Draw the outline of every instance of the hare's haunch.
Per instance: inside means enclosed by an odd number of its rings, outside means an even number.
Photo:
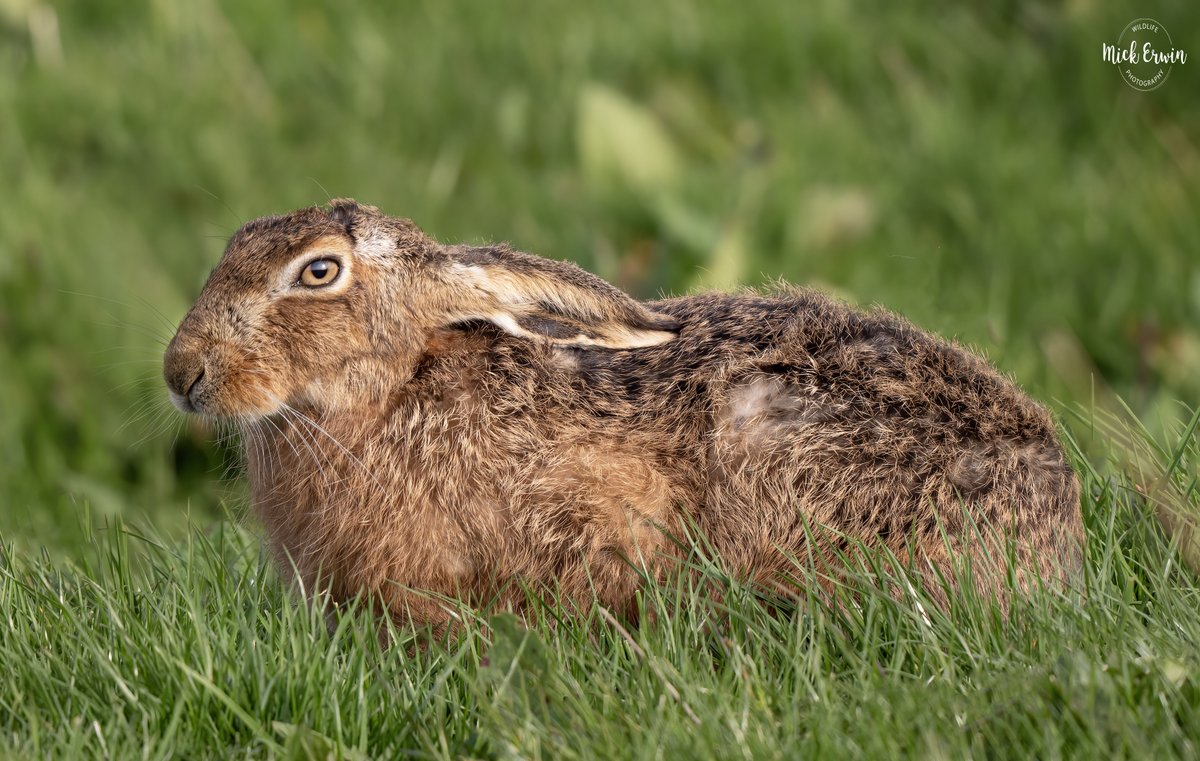
[[[726,567],[748,579],[778,586],[796,583],[796,561],[828,561],[853,543],[887,548],[918,573],[954,579],[959,559],[970,561],[978,590],[1002,599],[1010,553],[1021,586],[1065,579],[1079,563],[1080,518],[1077,482],[1046,411],[980,358],[882,311],[861,312],[810,291],[778,290],[762,295],[709,294],[642,303],[578,267],[497,247],[441,246],[410,223],[349,200],[253,221],[238,231],[167,350],[164,375],[175,404],[185,411],[235,421],[243,431],[252,498],[282,568],[311,591],[317,583],[337,601],[370,592],[400,618],[439,625],[448,617],[438,595],[476,602],[507,598],[516,581],[629,612],[643,569],[658,574],[681,552],[672,535],[699,530]]]

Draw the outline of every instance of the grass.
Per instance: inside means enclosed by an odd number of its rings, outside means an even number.
[[[73,756],[158,758],[224,756],[311,758],[733,758],[1194,757],[1200,736],[1200,593],[1158,520],[1155,495],[1111,470],[1084,465],[1087,570],[1077,590],[1037,593],[1004,616],[978,600],[962,596],[944,613],[918,588],[899,599],[886,590],[897,579],[874,564],[863,566],[830,599],[814,596],[774,610],[708,563],[691,576],[648,588],[641,601],[653,619],[633,629],[597,606],[573,617],[544,606],[527,628],[504,614],[481,620],[466,610],[459,638],[426,643],[416,631],[393,631],[394,647],[381,649],[368,616],[357,610],[343,611],[329,628],[321,612],[284,593],[260,554],[258,538],[227,522],[176,545],[142,535],[119,523],[100,529],[78,566],[0,557],[0,658],[8,672],[0,687],[0,738],[15,757]],[[1200,508],[1196,482],[1200,442],[1177,437],[1156,462],[1158,478],[1186,484],[1187,509]]]
[[[360,4],[129,0],[0,1],[0,533],[5,547],[0,585],[0,752],[16,757],[65,756],[518,756],[981,756],[1194,755],[1196,738],[1197,539],[1195,401],[1200,398],[1200,104],[1190,60],[1154,93],[1134,93],[1099,56],[1134,14],[1096,1],[895,5],[611,0],[603,4],[429,2]],[[813,601],[774,617],[745,590],[726,593],[727,611],[692,588],[655,590],[644,604],[671,613],[626,633],[598,610],[569,625],[471,622],[461,642],[414,653],[378,650],[367,622],[350,614],[334,630],[282,592],[262,558],[239,480],[221,477],[237,447],[165,407],[160,352],[233,230],[247,218],[328,200],[351,195],[414,219],[443,241],[505,240],[533,252],[575,261],[641,296],[785,278],[900,311],[921,325],[978,347],[1040,399],[1053,400],[1086,482],[1087,595],[1037,599],[1003,622],[973,604],[924,622],[914,603],[866,593],[861,610]],[[1200,50],[1200,4],[1153,11],[1190,57]]]

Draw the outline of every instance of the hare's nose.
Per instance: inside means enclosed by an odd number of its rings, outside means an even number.
[[[167,353],[164,363],[164,379],[177,405],[186,411],[191,411],[189,408],[194,406],[194,396],[206,374],[206,363],[202,357],[194,353],[186,353],[173,347]]]

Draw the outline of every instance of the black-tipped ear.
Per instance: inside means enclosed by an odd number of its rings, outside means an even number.
[[[359,204],[352,199],[345,199],[339,198],[329,201],[329,213],[334,222],[342,226],[349,237],[354,238],[354,226],[359,208]]]
[[[353,199],[345,198],[330,199],[329,206],[329,213],[334,222],[342,226],[351,238],[355,238],[355,228],[360,218],[365,215],[378,215],[380,211],[376,207],[360,203]]]
[[[512,335],[543,338],[562,346],[632,349],[662,344],[676,337],[680,325],[673,317],[650,310],[607,282],[573,265],[516,252],[503,247],[454,247],[446,250],[449,259],[444,275],[451,288],[448,318],[450,322],[477,319],[488,320]]]

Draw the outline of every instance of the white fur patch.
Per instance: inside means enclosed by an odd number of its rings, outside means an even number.
[[[385,235],[372,235],[358,240],[354,249],[355,256],[378,260],[393,255],[396,248],[395,241]]]
[[[555,347],[552,353],[554,363],[562,369],[574,371],[579,369],[579,361],[575,353],[568,349],[564,349]]]
[[[734,390],[729,397],[729,402],[724,415],[735,427],[739,427],[752,418],[770,409],[777,398],[783,391],[782,384],[777,380],[761,378],[753,381]]]
[[[751,435],[761,436],[777,429],[799,426],[827,424],[837,419],[838,411],[826,403],[805,392],[803,388],[788,384],[777,378],[759,377],[731,390],[727,404],[721,409],[719,421],[724,429],[743,437]]]

